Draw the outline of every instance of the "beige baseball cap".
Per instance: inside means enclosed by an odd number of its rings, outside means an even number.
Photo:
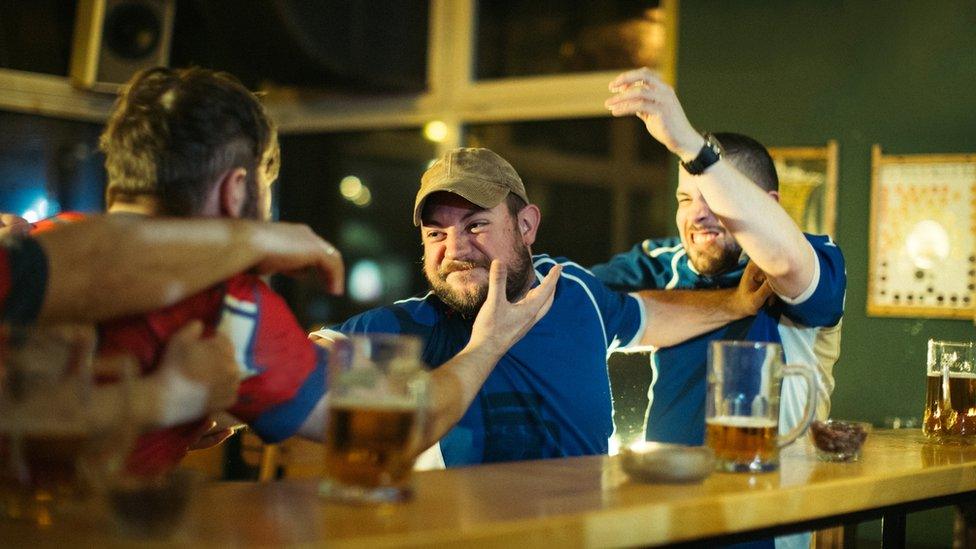
[[[421,215],[425,200],[430,194],[443,191],[454,193],[481,207],[490,209],[501,203],[509,193],[513,193],[528,203],[527,195],[521,178],[509,163],[493,151],[483,148],[457,148],[447,152],[423,174],[420,187],[416,197],[413,220],[415,226],[421,225]]]

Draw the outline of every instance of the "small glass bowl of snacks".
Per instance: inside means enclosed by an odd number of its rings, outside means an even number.
[[[810,426],[811,437],[816,448],[817,457],[823,461],[848,462],[858,461],[865,441],[872,428],[870,423],[859,421],[833,420],[813,421]]]

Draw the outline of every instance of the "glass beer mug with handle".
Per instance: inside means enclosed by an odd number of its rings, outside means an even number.
[[[422,340],[413,336],[388,334],[351,335],[347,341],[334,341],[330,364],[325,443],[325,478],[320,487],[320,493],[327,498],[356,503],[406,501],[412,496],[411,473],[419,447],[428,395],[428,375],[421,360]]]
[[[120,462],[126,450],[124,437],[120,437],[128,405],[127,376],[119,386],[118,399],[104,399],[105,393],[96,389],[93,357],[95,334],[93,328],[80,326],[32,327],[1,325],[0,330],[0,508],[5,518],[33,521],[42,525],[50,523],[56,515],[75,508],[89,494],[112,458]]]
[[[763,472],[777,470],[779,463],[779,450],[797,439],[809,426],[815,414],[818,384],[814,368],[807,365],[783,365],[781,345],[774,343],[739,341],[714,341],[709,348],[708,383],[706,410],[706,445],[715,452],[718,469],[730,472]],[[779,435],[780,390],[784,376],[801,376],[806,380],[807,396],[802,420],[784,435]]]
[[[928,343],[927,364],[926,403],[923,418],[923,431],[926,436],[937,442],[971,444],[976,442],[976,344],[969,342],[954,342],[934,340],[929,339]]]

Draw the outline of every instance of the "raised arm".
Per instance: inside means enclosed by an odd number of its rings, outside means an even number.
[[[661,347],[674,345],[724,326],[743,317],[754,315],[772,294],[764,274],[750,261],[737,288],[717,290],[645,290],[637,293],[645,305],[646,325],[640,344]]]
[[[304,225],[237,220],[181,220],[147,219],[114,215],[97,217],[36,235],[48,261],[48,279],[40,316],[41,321],[97,321],[167,306],[235,274],[253,267],[262,272],[293,271],[303,268],[314,268],[327,279],[327,288],[334,293],[342,293],[344,276],[341,254]]]
[[[766,274],[770,284],[777,294],[790,298],[796,297],[809,287],[815,273],[817,259],[812,247],[797,226],[774,198],[741,173],[726,159],[722,159],[699,175],[690,177],[714,214],[733,235],[739,244]],[[636,115],[644,122],[649,133],[683,161],[688,162],[696,158],[706,141],[690,124],[672,88],[646,67],[621,74],[610,83],[610,91],[615,94],[605,104],[615,117]]]

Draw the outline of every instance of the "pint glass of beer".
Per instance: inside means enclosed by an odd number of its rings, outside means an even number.
[[[57,514],[76,507],[84,496],[90,493],[91,483],[104,454],[106,420],[123,421],[123,411],[106,415],[94,393],[92,358],[95,339],[93,330],[78,327],[42,328],[0,326],[0,507],[5,518],[33,521],[42,525],[50,523]]]
[[[411,473],[419,446],[427,400],[427,374],[421,359],[421,340],[414,336],[382,334],[350,336],[347,348],[332,348],[340,363],[330,364],[325,443],[325,478],[319,491],[326,497],[356,503],[406,501],[412,496]]]
[[[976,442],[976,344],[969,342],[956,342],[928,340],[926,402],[923,418],[923,431],[926,436],[937,442],[971,444]]]
[[[706,444],[715,452],[718,469],[730,472],[765,472],[777,469],[779,464],[779,449],[791,443],[806,430],[813,418],[816,409],[817,383],[815,369],[808,365],[783,365],[781,345],[773,343],[738,341],[714,341],[709,349],[708,384],[706,407]],[[784,376],[801,376],[806,384],[796,388],[806,394],[805,410],[801,420],[785,435],[779,435],[779,414],[781,391]]]

